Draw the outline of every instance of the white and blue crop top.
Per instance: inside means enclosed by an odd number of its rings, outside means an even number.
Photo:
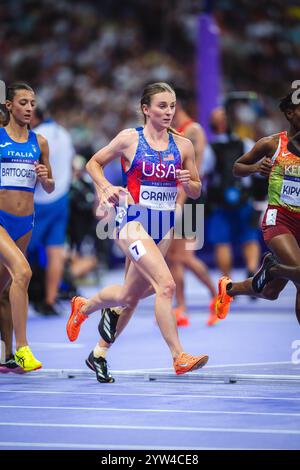
[[[34,192],[37,177],[34,163],[39,161],[41,151],[38,143],[37,136],[33,131],[29,130],[29,136],[27,142],[20,143],[11,139],[5,129],[6,128],[0,128],[0,189],[18,190]]]

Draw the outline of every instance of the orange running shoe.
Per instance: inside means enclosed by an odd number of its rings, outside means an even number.
[[[207,326],[212,326],[216,325],[219,321],[219,319],[216,313],[216,306],[217,296],[212,298],[209,307],[210,313],[206,323]]]
[[[227,289],[226,289],[229,283],[232,283],[232,281],[228,276],[224,276],[219,279],[218,288],[218,294],[215,306],[215,312],[219,319],[225,319],[229,311],[230,307],[230,304],[234,298],[227,294]]]
[[[189,320],[188,316],[184,313],[185,311],[185,307],[181,306],[182,307],[177,307],[173,309],[173,313],[176,318],[177,327],[178,326],[189,326],[190,323]]]
[[[195,357],[186,353],[183,352],[179,354],[179,355],[174,361],[173,363],[176,374],[179,375],[195,370],[204,366],[207,362],[209,358],[207,355],[203,355]]]
[[[87,303],[87,299],[79,296],[72,297],[71,304],[72,309],[66,328],[68,337],[71,342],[75,341],[79,334],[81,325],[88,317],[88,315],[83,314],[79,311],[83,305]]]

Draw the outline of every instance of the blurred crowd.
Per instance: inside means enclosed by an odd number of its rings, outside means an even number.
[[[61,0],[57,2],[49,0],[3,0],[0,4],[0,32],[1,76],[7,83],[20,77],[34,86],[40,97],[50,105],[53,117],[71,131],[76,148],[83,151],[91,146],[94,151],[102,146],[121,128],[135,125],[137,121],[137,107],[140,91],[147,82],[166,81],[193,89],[197,28],[197,17],[204,2],[176,0],[172,3],[160,0],[103,1]],[[300,8],[295,1],[264,0],[258,4],[249,0],[239,0],[239,8],[232,0],[218,0],[214,2],[214,14],[221,33],[223,80],[223,91],[240,90],[254,90],[260,94],[260,104],[254,111],[241,106],[237,117],[242,123],[241,132],[252,125],[252,138],[280,128],[280,118],[277,112],[277,99],[282,96],[292,81],[299,78],[300,19]]]
[[[215,16],[221,32],[221,51],[224,86],[225,91],[236,90],[255,90],[260,96],[260,105],[255,109],[250,110],[242,106],[239,111],[237,117],[240,122],[240,130],[243,134],[248,131],[244,128],[252,128],[249,135],[255,139],[277,131],[282,127],[282,118],[278,112],[278,99],[285,96],[293,81],[300,78],[300,64],[298,59],[300,51],[300,5],[298,1],[294,0],[281,1],[277,0],[254,2],[250,0],[240,0],[236,2],[229,0],[220,0],[216,2]]]
[[[39,96],[51,106],[52,115],[62,124],[71,130],[75,144],[79,150],[91,145],[95,150],[104,145],[120,128],[134,126],[137,121],[137,104],[141,90],[147,82],[162,81],[185,81],[188,76],[188,62],[185,52],[191,46],[182,29],[175,24],[161,24],[162,2],[156,1],[149,2],[143,1],[128,2],[116,1],[63,1],[55,2],[44,0],[38,2],[12,0],[0,3],[0,19],[2,27],[0,34],[0,53],[3,60],[2,74],[6,83],[20,76],[37,90]],[[170,40],[176,36],[176,44],[172,45]],[[170,46],[174,49],[171,54],[166,52]],[[188,55],[192,63],[192,52]]]

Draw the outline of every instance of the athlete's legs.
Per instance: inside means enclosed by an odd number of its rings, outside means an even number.
[[[10,276],[6,268],[2,265],[0,265],[0,297],[1,295],[0,304],[0,339],[4,342],[5,346],[5,350],[6,358],[8,358],[12,353],[13,331],[13,327],[11,311],[9,300],[9,289],[6,289],[10,281]]]
[[[279,235],[271,239],[268,245],[275,254],[278,259],[282,264],[287,265],[287,267],[282,267],[281,270],[276,267],[274,271],[274,276],[279,277],[283,276],[286,280],[280,282],[287,282],[287,279],[292,280],[295,284],[297,289],[295,310],[298,321],[300,324],[300,277],[299,273],[300,259],[300,248],[298,243],[294,236],[291,234],[284,233],[286,234]],[[290,271],[288,268],[289,266],[297,268]],[[269,286],[267,284],[266,288]],[[273,271],[272,274],[273,277]]]
[[[254,211],[253,206],[247,203],[243,203],[234,213],[234,217],[232,217],[232,228],[235,234],[234,237],[242,246],[242,252],[248,272],[248,277],[251,277],[256,271],[259,265],[260,253],[260,246],[258,242],[258,232],[256,220],[254,225]]]
[[[285,279],[285,280],[294,282],[296,285],[300,283],[300,266],[291,267],[286,265],[280,264],[276,264],[269,269],[269,272],[272,279]]]
[[[45,300],[46,304],[50,305],[54,304],[56,300],[59,287],[62,277],[63,273],[65,258],[65,248],[62,246],[48,246],[46,252],[47,250],[47,255],[48,263],[46,271],[46,281],[45,285],[46,289],[46,296]]]
[[[290,233],[283,233],[285,234],[278,235],[271,239],[267,246],[273,251],[280,263],[290,266],[300,266],[300,248],[298,243],[294,236]]]
[[[230,272],[232,267],[232,255],[231,248],[230,244],[226,243],[218,243],[215,247],[215,255],[216,263],[219,269],[223,275],[229,275]]]
[[[280,266],[272,268],[271,272],[274,279],[267,284],[261,294],[256,294],[252,288],[252,277],[241,283],[233,283],[232,288],[228,290],[228,294],[232,296],[239,295],[254,295],[271,300],[277,299],[279,294],[283,289],[289,280],[298,283],[300,279],[298,267],[300,266],[300,249],[295,237],[291,234],[284,234],[278,235],[271,239],[267,246],[273,251],[280,263],[286,266]]]
[[[5,353],[7,358],[11,356],[13,351],[12,345],[13,335],[13,328],[11,311],[9,299],[9,288],[5,288],[1,294],[0,305],[0,340],[4,343],[5,347]],[[5,269],[2,265],[0,271],[5,270]],[[8,274],[8,284],[11,277]]]
[[[172,314],[172,299],[175,289],[175,284],[170,272],[164,259],[164,255],[169,246],[169,240],[162,240],[162,246],[158,248],[155,244],[152,239],[149,239],[148,248],[146,246],[147,255],[149,251],[149,256],[146,255],[140,259],[144,263],[134,262],[130,265],[127,278],[129,291],[133,291],[131,286],[134,286],[141,274],[151,285],[156,294],[155,311],[156,319],[163,336],[169,347],[174,358],[183,350],[178,337],[175,318]],[[144,244],[148,240],[143,240]],[[145,290],[142,295],[145,296]],[[148,290],[148,294],[152,292]]]
[[[271,263],[265,257],[263,264],[259,270],[255,275],[241,282],[233,282],[226,276],[219,279],[218,294],[215,306],[216,315],[221,319],[226,318],[230,308],[230,304],[234,297],[240,295],[247,295],[247,296],[264,298],[269,300],[273,300],[277,299],[279,294],[284,288],[287,282],[286,280],[280,279],[275,279],[268,282],[264,286],[261,284],[262,291],[259,292],[253,289],[253,281],[257,282],[263,275],[270,264]],[[269,265],[266,264],[268,261]]]
[[[163,336],[171,351],[173,358],[177,357],[183,349],[179,341],[175,320],[171,312],[172,304],[172,299],[175,289],[175,284],[162,254],[153,240],[139,224],[135,222],[130,222],[127,226],[134,224],[135,228],[139,227],[140,238],[138,239],[131,233],[124,238],[122,238],[123,229],[120,234],[119,244],[126,255],[132,257],[132,253],[129,247],[136,246],[135,252],[137,256],[138,260],[133,260],[129,268],[128,273],[123,286],[111,286],[102,290],[82,307],[81,312],[85,314],[89,314],[103,307],[122,305],[126,305],[133,308],[136,304],[136,299],[140,297],[141,293],[140,284],[141,277],[151,284],[156,293],[155,312],[157,321]],[[140,252],[144,253],[139,258]]]
[[[127,237],[126,239],[120,239],[118,243],[126,254],[127,255],[125,267],[125,281],[123,285],[114,285],[103,289],[97,294],[89,300],[89,301],[82,309],[82,313],[89,315],[90,314],[103,307],[108,307],[123,306],[122,311],[122,316],[125,309],[134,309],[138,301],[155,293],[156,290],[152,283],[147,279],[146,274],[141,277],[139,270],[139,266],[136,261],[131,259],[131,254],[128,248],[134,242],[132,238]],[[151,245],[150,251],[152,252],[153,248],[155,253],[158,254],[159,258],[166,253],[170,241],[167,234],[165,241],[163,239],[157,247],[151,237],[145,232],[143,227],[140,227],[139,232],[143,238],[142,239],[142,245],[149,244]],[[131,280],[130,287],[130,294],[127,296],[128,286],[128,276],[131,272],[131,277],[138,278],[138,281],[135,285]],[[149,251],[147,249],[145,255],[141,256],[143,261],[146,255],[147,260]],[[138,224],[134,222],[130,222],[130,224]],[[163,260],[165,264],[164,257]]]
[[[212,297],[216,296],[216,289],[210,276],[207,267],[200,259],[196,257],[195,252],[191,250],[187,250],[185,253],[184,262],[184,266],[195,274],[198,278],[209,290]]]
[[[212,298],[210,305],[210,314],[207,323],[210,326],[217,322],[217,318],[214,311],[215,301],[217,293],[216,289],[205,264],[195,255],[195,251],[191,249],[187,249],[187,244],[191,245],[191,240],[187,241],[184,237],[180,239],[174,239],[171,244],[167,259],[168,264],[176,285],[176,303],[177,307],[173,311],[176,316],[178,326],[188,325],[188,318],[183,314],[186,310],[184,290],[184,270],[187,269],[191,271],[208,289]]]
[[[287,283],[287,281],[280,279],[273,280],[268,283],[265,287],[263,291],[259,294],[254,291],[252,287],[252,278],[249,278],[244,281],[240,282],[232,282],[232,287],[226,290],[228,294],[233,297],[242,295],[249,296],[254,296],[259,298],[263,298],[269,300],[277,300],[279,293],[283,290]]]
[[[10,275],[7,269],[2,265],[0,265],[0,293],[1,297],[0,320],[0,326],[1,338],[3,342],[4,340],[6,351],[6,357],[10,356],[12,353],[13,331],[13,327],[11,307],[9,299],[9,285],[11,281]],[[31,232],[25,235],[15,242],[15,243],[22,252],[25,253],[30,239]]]
[[[139,292],[137,297],[132,299],[130,306],[120,307],[120,317],[117,324],[116,335],[117,338],[124,329],[128,323],[132,316],[137,306],[139,301],[151,295],[155,294],[155,290],[149,283],[146,279],[142,278],[133,263],[129,262],[128,265],[128,271],[126,274],[126,280],[128,275],[133,279],[139,279]],[[101,345],[107,347],[107,343],[103,340],[101,340]]]
[[[257,241],[249,241],[243,244],[243,253],[245,261],[245,262],[248,272],[253,273],[256,271],[259,263],[260,253],[260,249],[259,245]]]
[[[115,338],[117,338],[126,327],[133,314],[135,310],[139,300],[147,297],[154,294],[155,292],[153,288],[147,281],[143,281],[143,279],[140,279],[141,293],[140,297],[136,300],[136,304],[133,303],[130,307],[126,306],[127,307],[115,307],[113,310],[118,313],[119,317],[116,328],[116,333]],[[112,344],[107,342],[101,337],[100,338],[98,344],[99,347],[105,350],[110,348]],[[125,264],[125,274],[124,278],[126,279],[129,267],[131,264],[131,260],[126,257]]]
[[[176,286],[176,291],[177,305],[185,305],[184,294],[184,283],[183,278],[184,268],[189,269],[208,289],[212,297],[216,296],[217,292],[212,280],[209,275],[206,265],[196,256],[194,250],[186,250],[186,239],[174,239],[172,242],[171,247],[168,253],[168,261]]]
[[[31,231],[24,235],[16,244],[2,227],[0,227],[0,256],[1,262],[6,268],[9,273],[12,280],[9,295],[10,302],[17,349],[28,344],[26,336],[26,327],[28,308],[28,287],[31,277],[31,269],[22,251],[25,250],[31,235]],[[3,276],[7,279],[7,272]]]
[[[185,250],[185,239],[173,239],[170,248],[168,252],[167,261],[176,286],[176,291],[175,295],[176,299],[176,306],[185,310],[184,280],[184,267],[182,261],[183,258],[182,254]]]

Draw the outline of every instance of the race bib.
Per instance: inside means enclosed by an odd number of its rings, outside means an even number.
[[[267,210],[266,219],[266,225],[269,226],[275,226],[276,224],[277,213],[277,209],[269,209]]]
[[[288,205],[296,206],[299,207],[300,205],[300,178],[294,177],[289,177],[285,176],[285,177],[282,184],[280,197],[281,201]]]
[[[24,187],[32,189],[35,187],[37,177],[34,165],[31,163],[16,163],[11,161],[9,162],[1,162],[1,186],[4,187],[8,186],[19,187]]]
[[[142,206],[154,209],[165,210],[175,210],[175,207],[177,195],[177,187],[175,182],[168,182],[162,183],[160,182],[142,181],[140,187],[139,202]]]

